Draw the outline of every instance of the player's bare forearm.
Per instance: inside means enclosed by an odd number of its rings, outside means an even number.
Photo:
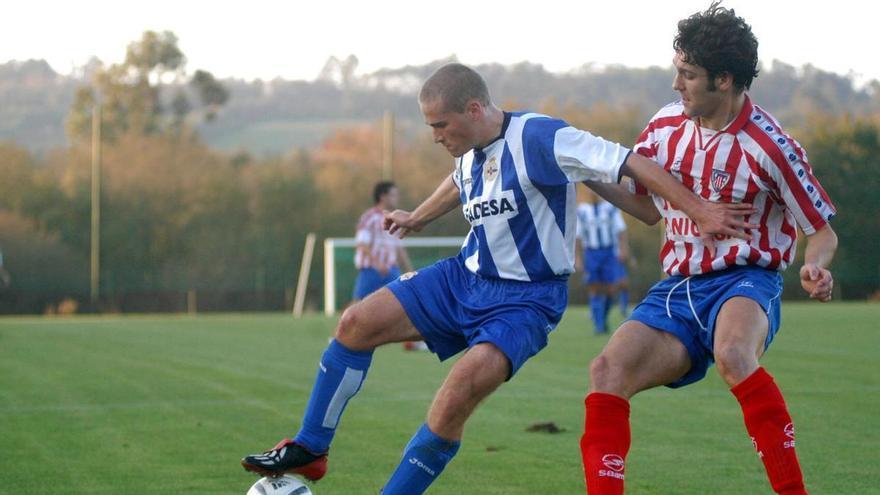
[[[837,235],[828,223],[807,238],[805,252],[805,264],[812,264],[826,269],[830,265],[837,248],[838,242]]]
[[[431,195],[418,207],[413,211],[411,219],[421,228],[437,218],[456,208],[460,203],[459,191],[450,175],[445,179]]]
[[[715,203],[703,200],[683,185],[674,177],[652,161],[636,153],[631,153],[622,167],[622,173],[634,179],[653,192],[675,205],[696,222],[705,237],[715,234],[730,236],[747,240],[752,240],[747,230],[759,227],[744,221],[743,217],[757,211],[748,204],[728,203]]]
[[[654,225],[660,220],[661,216],[657,210],[650,196],[642,196],[631,193],[625,184],[614,184],[589,181],[585,181],[584,184],[606,200],[637,219],[649,225]]]
[[[807,238],[807,245],[805,251],[805,261],[799,272],[802,287],[812,298],[822,302],[831,301],[833,289],[833,277],[831,272],[828,268],[833,258],[838,242],[836,234],[830,226],[826,224]]]
[[[417,232],[433,220],[447,213],[460,204],[459,191],[450,175],[439,185],[435,191],[412,212],[397,210],[390,212],[385,212],[384,228],[391,234],[395,234],[402,238],[412,232]]]

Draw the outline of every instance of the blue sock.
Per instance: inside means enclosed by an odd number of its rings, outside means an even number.
[[[360,352],[350,350],[334,339],[330,342],[321,359],[318,372],[299,432],[295,436],[294,441],[316,454],[324,453],[328,450],[336,430],[340,418],[348,402],[359,390],[365,378],[372,359],[372,351]]]
[[[590,296],[590,302],[591,314],[594,327],[596,333],[604,333],[606,330],[606,302],[607,296],[599,294]]]
[[[619,302],[622,316],[628,316],[628,303],[629,297],[628,290],[624,289],[619,292]]]
[[[441,438],[430,431],[427,424],[423,424],[415,434],[405,448],[402,460],[381,492],[382,495],[415,495],[422,494],[439,475],[456,454],[460,446],[460,441],[449,441]]]

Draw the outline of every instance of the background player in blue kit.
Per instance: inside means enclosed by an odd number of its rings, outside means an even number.
[[[577,253],[582,253],[583,281],[588,287],[590,313],[595,333],[600,334],[607,333],[607,319],[609,310],[620,292],[621,313],[625,316],[628,302],[626,283],[627,275],[625,264],[629,258],[629,246],[626,234],[626,227],[620,210],[589,190],[586,202],[579,204],[577,208],[577,239],[582,249]]]
[[[462,64],[447,64],[436,71],[423,85],[418,99],[426,122],[433,130],[434,140],[456,157],[454,170],[425,201],[412,212],[396,210],[385,217],[388,230],[401,236],[419,230],[438,217],[460,206],[471,228],[459,255],[416,272],[408,273],[344,311],[336,330],[336,337],[324,352],[300,429],[293,439],[284,439],[271,450],[241,459],[245,469],[266,475],[297,473],[313,480],[323,477],[327,468],[327,453],[347,402],[362,388],[376,347],[391,342],[422,339],[442,361],[466,349],[435,396],[424,423],[405,448],[401,461],[384,488],[384,495],[416,495],[424,492],[457,453],[466,420],[484,398],[516,373],[526,360],[546,346],[548,333],[557,325],[567,304],[567,277],[573,271],[575,231],[575,184],[585,180],[616,184],[624,173],[687,209],[704,231],[740,236],[741,216],[749,207],[712,205],[701,200],[646,158],[558,120],[536,114],[503,112],[492,103],[483,77]]]

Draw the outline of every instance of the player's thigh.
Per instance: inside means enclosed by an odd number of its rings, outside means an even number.
[[[720,347],[736,346],[751,349],[759,356],[763,351],[769,328],[769,323],[767,315],[762,307],[751,298],[738,296],[729,299],[723,303],[716,317],[713,346],[716,350]]]
[[[416,329],[398,300],[391,291],[384,287],[369,295],[363,300],[347,308],[340,319],[336,332],[336,339],[345,346],[355,350],[369,350],[386,343],[413,340],[421,340],[422,336]]]
[[[590,369],[590,390],[594,392],[605,392],[628,398],[640,391],[674,382],[687,373],[692,364],[686,347],[674,334],[655,329],[639,321],[628,320],[615,332],[599,356],[592,361]]]

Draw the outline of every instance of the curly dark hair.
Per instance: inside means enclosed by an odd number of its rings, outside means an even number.
[[[740,92],[749,88],[753,80],[758,74],[758,59],[757,54],[758,42],[751,29],[744,19],[735,15],[735,11],[720,6],[720,1],[714,1],[706,11],[696,13],[678,22],[678,32],[672,46],[681,56],[684,62],[705,68],[709,78],[709,90],[715,91],[714,78],[725,73],[731,74],[735,88]]]

